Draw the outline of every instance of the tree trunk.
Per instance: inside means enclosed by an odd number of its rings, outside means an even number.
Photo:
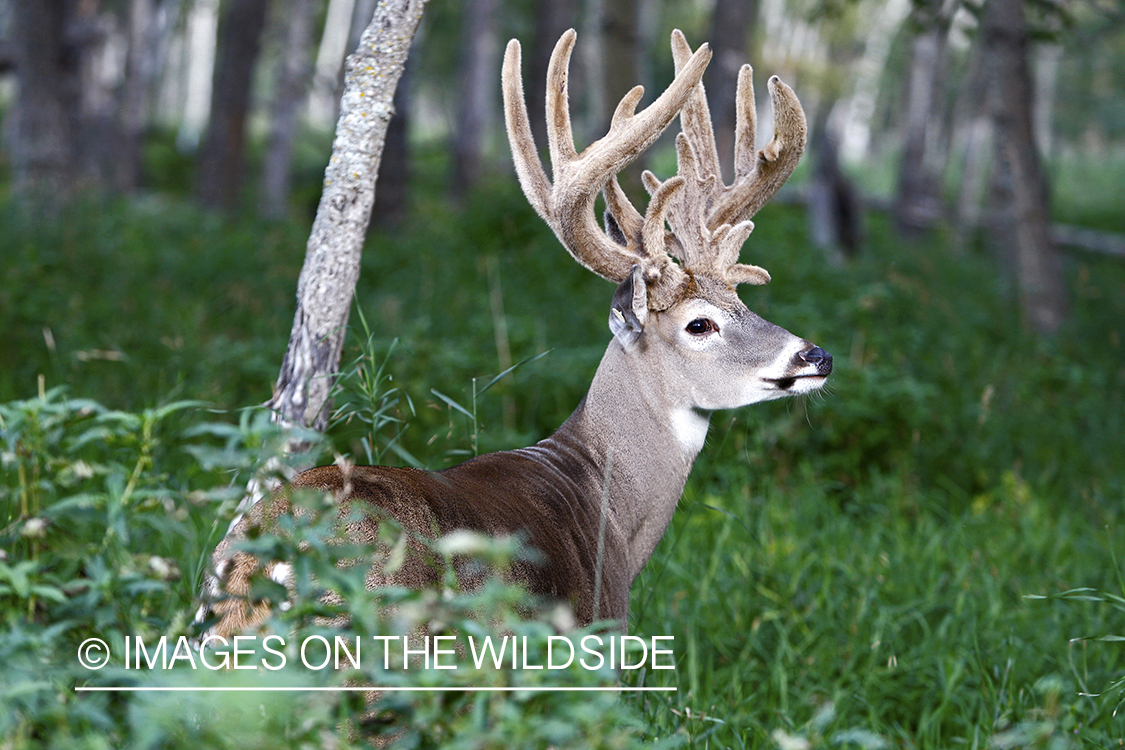
[[[388,124],[393,114],[393,97],[425,4],[425,0],[388,0],[380,4],[358,47],[345,63],[345,85],[331,158],[325,173],[324,188],[307,246],[305,262],[298,281],[296,311],[289,344],[270,406],[282,423],[307,426],[323,432],[330,416],[329,395],[337,372],[360,263],[360,256],[375,194],[375,184]]]
[[[19,85],[18,97],[12,114],[11,145],[14,191],[32,204],[61,199],[73,186],[77,177],[74,147],[81,103],[80,56],[67,40],[67,25],[75,5],[69,0],[38,0],[13,3],[13,37],[15,51],[14,55]]]
[[[292,161],[294,145],[300,126],[300,109],[307,96],[312,70],[311,52],[313,39],[313,18],[316,7],[314,0],[291,0],[284,15],[284,30],[271,124],[272,128],[264,159],[261,182],[260,213],[270,219],[280,218],[287,214],[292,180]]]
[[[893,44],[903,21],[908,15],[912,0],[887,0],[880,8],[866,19],[859,31],[862,53],[852,66],[848,93],[841,104],[841,123],[837,129],[840,145],[840,156],[844,163],[867,163],[878,157],[884,142],[872,136],[876,126],[876,113],[881,91],[881,82],[891,54]],[[768,33],[773,22],[769,16],[763,18],[763,25]],[[763,13],[774,14],[776,10],[768,10],[773,4],[763,6]]]
[[[1037,332],[1048,334],[1057,330],[1067,313],[1068,297],[1057,252],[1050,235],[1047,184],[1041,168],[1034,137],[1032,110],[1032,85],[1028,62],[1028,40],[1022,0],[988,0],[985,6],[981,32],[984,51],[985,74],[989,89],[989,102],[995,129],[996,172],[999,176],[1000,215],[1008,217],[1006,225],[1003,219],[991,234],[1001,256],[1009,258],[1014,268],[1025,323]]]
[[[313,126],[328,128],[338,119],[338,110],[342,61],[350,49],[355,49],[358,39],[355,44],[350,43],[351,33],[356,26],[355,19],[359,9],[356,0],[328,0],[328,6],[325,12],[324,27],[317,50],[313,83],[309,98],[309,117]],[[360,22],[360,30],[365,29],[370,14]]]
[[[601,43],[603,68],[600,73],[603,79],[604,105],[600,122],[593,122],[595,137],[600,137],[608,131],[609,120],[617,104],[632,88],[640,83],[640,0],[606,0],[603,7],[604,12]],[[628,194],[642,193],[640,176],[649,156],[644,152],[619,175],[620,183]],[[541,71],[536,71],[536,75],[542,75]]]
[[[577,14],[575,0],[537,0],[535,7],[535,28],[532,48],[529,57],[530,63],[526,71],[529,118],[537,147],[541,149],[546,148],[547,142],[545,111],[546,93],[546,72],[554,46],[563,33],[573,26]],[[572,84],[572,91],[578,88]]]
[[[395,92],[393,101],[394,115],[388,126],[379,172],[379,188],[372,211],[371,225],[383,229],[393,229],[404,221],[408,206],[409,185],[411,174],[408,136],[410,95],[412,75],[409,60]]]
[[[933,225],[942,216],[941,177],[935,153],[942,125],[943,95],[948,64],[947,45],[950,25],[957,3],[949,0],[917,0],[912,11],[912,22],[920,29],[912,41],[912,54],[907,86],[903,146],[894,211],[897,229],[901,234],[911,235]]]
[[[113,189],[120,194],[134,191],[140,184],[142,149],[145,128],[149,120],[150,107],[157,66],[157,26],[155,16],[154,0],[131,0],[129,7],[128,32],[128,48],[118,121],[120,132],[113,168]]]
[[[236,205],[243,182],[245,167],[245,134],[253,77],[259,55],[262,35],[267,14],[268,0],[228,0],[222,9],[219,30],[218,53],[215,69],[209,123],[200,157],[198,195],[202,204],[211,208],[228,208]]]
[[[177,112],[181,124],[177,136],[177,147],[187,151],[194,151],[198,146],[209,119],[215,66],[219,7],[219,0],[195,0],[187,11],[184,24],[183,81],[182,113]]]
[[[378,176],[379,187],[372,210],[370,226],[388,229],[396,227],[404,220],[407,209],[410,174],[409,147],[408,138],[410,116],[411,66],[409,55],[394,95],[393,103],[394,114],[388,126]],[[357,49],[362,35],[375,12],[377,0],[355,0],[347,50]]]
[[[483,169],[484,135],[490,131],[495,118],[496,103],[494,79],[498,65],[497,53],[499,48],[496,25],[497,0],[462,0],[462,38],[457,120],[453,132],[454,173],[451,187],[454,198],[460,198],[481,180]]]
[[[835,134],[827,124],[828,116],[819,118],[824,121],[814,132],[814,136],[810,144],[814,167],[807,186],[807,214],[810,237],[815,245],[824,251],[830,263],[837,266],[859,254],[864,239],[863,212],[859,191],[839,166],[839,143]]]
[[[720,161],[725,170],[725,181],[733,180],[733,167],[734,135],[736,119],[735,105],[738,74],[741,66],[749,61],[749,42],[752,36],[757,13],[757,0],[716,0],[713,12],[709,42],[714,53],[705,75],[705,80]]]

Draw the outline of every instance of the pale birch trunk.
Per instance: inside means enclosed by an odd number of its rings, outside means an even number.
[[[273,397],[269,404],[282,424],[307,426],[323,432],[330,416],[329,394],[336,376],[360,264],[360,256],[375,195],[375,184],[387,128],[393,114],[393,96],[427,0],[386,0],[380,3],[356,50],[345,62],[345,83],[332,154],[325,173],[324,187],[307,246],[306,257],[298,282],[296,310],[290,340]]]
[[[338,118],[337,100],[341,63],[349,48],[349,36],[353,23],[353,12],[357,0],[329,0],[324,23],[324,28],[317,49],[313,82],[308,99],[308,113],[310,122],[313,126],[327,128]]]
[[[185,25],[183,49],[184,86],[181,122],[177,138],[177,145],[183,150],[193,150],[197,148],[210,115],[214,66],[216,54],[219,17],[219,0],[196,0],[190,7]]]

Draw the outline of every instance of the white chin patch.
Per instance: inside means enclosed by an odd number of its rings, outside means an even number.
[[[826,376],[815,375],[798,377],[787,391],[792,394],[798,394],[811,392],[817,390],[822,387],[826,380]]]

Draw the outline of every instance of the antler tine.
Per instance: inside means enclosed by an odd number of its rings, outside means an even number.
[[[704,87],[701,82],[695,88],[680,114],[682,131],[687,137],[693,149],[697,167],[701,177],[715,175],[717,179],[722,173],[708,104]],[[680,29],[674,29],[671,35],[671,44],[675,69],[677,74],[693,53]]]
[[[737,138],[735,181],[713,208],[707,224],[712,229],[728,223],[733,224],[748,220],[777,192],[795,169],[805,147],[807,136],[807,126],[803,111],[794,91],[775,75],[770,78],[768,84],[774,115],[774,136],[768,144],[753,157],[754,105],[749,66],[740,71],[737,101],[738,119],[744,130],[741,138]]]
[[[546,102],[547,133],[550,159],[554,169],[574,159],[577,155],[573,140],[573,134],[569,110],[568,80],[569,64],[576,38],[576,32],[571,28],[561,36],[553,50],[549,63],[547,75]],[[556,181],[559,175],[554,175]]]
[[[637,225],[638,214],[617,186],[608,188],[607,201],[613,203],[626,245],[618,244],[598,227],[593,212],[596,195],[609,185],[614,176],[654,142],[675,117],[697,85],[710,58],[710,50],[704,45],[687,61],[671,85],[650,105],[637,114],[634,110],[644,91],[639,86],[628,92],[616,109],[607,135],[576,154],[567,102],[568,63],[577,36],[573,29],[564,33],[554,49],[548,71],[547,119],[553,183],[548,179],[540,162],[528,121],[520,76],[520,46],[512,39],[506,50],[502,74],[506,124],[519,180],[529,201],[575,259],[602,277],[619,282],[629,275],[634,264],[642,263],[649,278],[657,278],[670,266],[669,281],[682,279],[683,272],[672,263],[662,248],[645,248],[644,237],[652,234]]]
[[[756,99],[752,81],[754,69],[748,64],[744,64],[740,69],[737,82],[736,99],[736,119],[734,165],[735,175],[743,175],[751,173],[754,167],[756,142]]]
[[[505,121],[517,176],[524,193],[532,206],[540,216],[546,216],[550,202],[551,185],[542,167],[538,154],[529,120],[520,72],[521,62],[521,49],[518,41],[512,38],[506,47],[502,68],[502,81]]]

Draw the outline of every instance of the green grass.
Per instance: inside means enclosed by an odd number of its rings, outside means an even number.
[[[620,746],[661,738],[692,747],[1121,747],[1125,720],[1113,715],[1123,697],[1125,615],[1123,487],[1125,271],[1119,260],[1082,254],[1066,256],[1074,310],[1061,335],[1043,341],[1021,330],[1010,284],[988,257],[951,247],[942,235],[905,245],[874,215],[866,253],[846,268],[830,267],[809,246],[800,210],[776,205],[764,210],[743,257],[770,269],[774,282],[743,294],[753,310],[833,352],[837,369],[825,394],[717,415],[672,526],[633,590],[631,633],[675,636],[676,671],[626,675],[629,684],[674,685],[678,691],[585,701],[566,694],[529,699],[421,698],[412,707],[416,745],[510,746]],[[323,746],[336,731],[357,706],[321,696],[294,698],[78,694],[72,688],[93,679],[73,659],[86,636],[186,635],[206,558],[232,515],[239,488],[278,441],[260,412],[242,410],[267,399],[285,345],[307,225],[208,216],[169,196],[113,205],[90,201],[49,220],[31,220],[2,204],[0,340],[0,537],[0,747],[224,747]],[[484,188],[457,214],[431,188],[419,192],[406,229],[370,237],[357,297],[371,334],[356,333],[344,359],[353,365],[340,402],[353,417],[334,426],[320,460],[337,450],[362,458],[406,426],[383,460],[445,466],[473,451],[524,445],[553,431],[578,403],[608,339],[605,322],[611,287],[573,264],[508,180]],[[462,404],[507,365],[542,353],[477,399],[472,421],[433,392]],[[512,612],[511,592],[492,590],[486,603],[517,627],[541,631]],[[1108,216],[1084,192],[1072,201],[1062,192],[1060,215]],[[375,443],[367,442],[365,415],[385,406],[386,421]],[[313,570],[332,575],[331,550],[304,551]],[[350,611],[371,633],[370,601],[357,594]],[[204,678],[182,671],[168,677],[177,685]],[[278,626],[302,628],[297,612]]]

